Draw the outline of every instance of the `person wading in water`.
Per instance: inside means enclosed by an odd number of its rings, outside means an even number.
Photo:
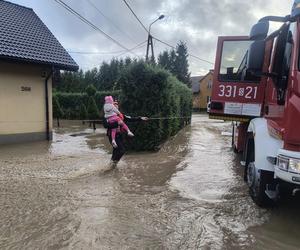
[[[122,157],[125,153],[124,137],[123,136],[129,132],[117,121],[113,123],[108,123],[106,119],[104,119],[104,127],[107,128],[107,135],[109,140],[113,147],[113,150],[111,160],[111,164],[112,168],[115,168],[117,164]],[[130,122],[136,122],[147,121],[149,117],[131,117],[120,113],[119,116],[125,123]],[[115,139],[113,144],[112,132],[115,128],[116,130]],[[115,101],[114,104],[117,109],[119,108],[118,102]]]

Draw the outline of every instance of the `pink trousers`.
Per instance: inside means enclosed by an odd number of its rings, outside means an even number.
[[[107,119],[108,123],[111,124],[117,122],[118,122],[119,125],[121,129],[125,130],[127,133],[129,130],[129,128],[128,127],[119,116],[115,115],[116,116],[112,116],[108,118]],[[116,135],[117,131],[117,128],[113,128],[112,130],[111,128],[111,136],[112,140],[115,140]]]

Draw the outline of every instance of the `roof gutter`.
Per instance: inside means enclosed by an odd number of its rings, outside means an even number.
[[[45,82],[44,81],[45,87],[45,100],[46,116],[46,137],[47,141],[53,140],[52,139],[52,135],[50,135],[49,114],[49,96],[48,85],[48,81],[52,75],[54,71],[54,68],[52,68],[49,73],[50,74],[46,75]]]

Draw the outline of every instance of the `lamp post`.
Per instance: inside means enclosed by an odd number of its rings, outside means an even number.
[[[163,19],[165,17],[164,15],[160,15],[158,18],[149,25],[148,34],[147,50],[146,51],[146,62],[148,62],[149,56],[149,48],[151,45],[151,61],[154,61],[154,56],[153,41],[152,36],[150,32],[151,28],[152,25],[159,20]]]

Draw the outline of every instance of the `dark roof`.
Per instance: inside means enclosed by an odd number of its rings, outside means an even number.
[[[3,59],[17,61],[23,61],[27,62],[53,66],[57,69],[71,70],[73,71],[78,69],[78,65],[76,63],[63,47],[46,26],[39,18],[32,9],[15,4],[2,0],[0,0],[0,59]]]
[[[193,76],[192,78],[191,76],[192,86],[192,92],[194,93],[198,93],[200,90],[200,81],[202,80],[203,76]]]

